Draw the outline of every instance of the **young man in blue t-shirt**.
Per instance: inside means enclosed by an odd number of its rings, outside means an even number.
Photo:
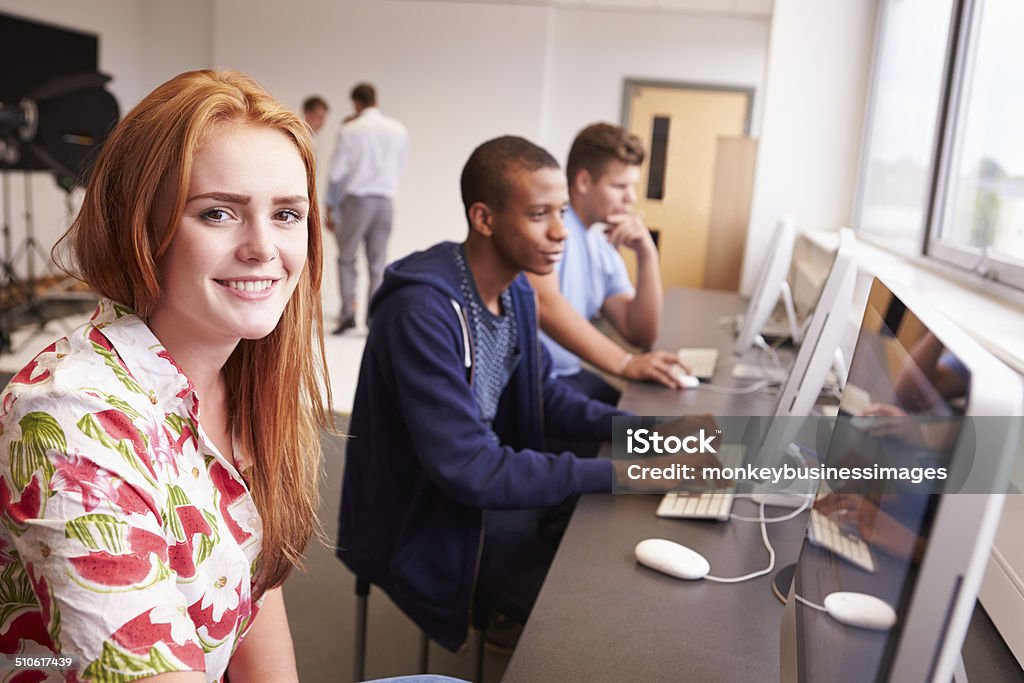
[[[644,152],[640,139],[620,127],[599,122],[582,130],[573,142],[566,167],[570,204],[565,219],[567,234],[564,258],[552,274],[532,274],[528,277],[539,295],[543,339],[553,358],[553,373],[590,397],[615,405],[620,393],[598,375],[580,366],[582,358],[607,373],[631,379],[656,381],[673,388],[683,388],[673,371],[680,364],[674,354],[660,351],[632,355],[588,322],[601,313],[627,342],[646,349],[652,345],[659,332],[663,299],[657,248],[634,203]],[[637,286],[632,286],[617,247],[627,247],[637,255]]]

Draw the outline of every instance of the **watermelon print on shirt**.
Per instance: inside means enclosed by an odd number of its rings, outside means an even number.
[[[258,611],[252,596],[262,538],[260,519],[245,481],[199,428],[199,399],[192,385],[142,320],[122,305],[103,299],[91,321],[43,351],[11,380],[0,402],[0,653],[28,655],[57,653],[78,656],[78,671],[44,670],[23,680],[122,682],[170,671],[206,671],[207,681],[222,681],[231,656]]]

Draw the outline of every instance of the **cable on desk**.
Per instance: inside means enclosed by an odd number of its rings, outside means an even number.
[[[730,519],[735,521],[748,522],[762,522],[767,524],[784,522],[793,519],[806,510],[809,506],[810,502],[813,498],[813,494],[789,494],[792,495],[801,495],[804,499],[800,506],[792,512],[776,517],[763,518],[741,516],[736,514],[731,514]]]
[[[709,391],[713,393],[717,393],[729,395],[737,395],[753,393],[778,383],[771,380],[760,380],[752,384],[742,387],[725,387],[703,383],[697,388],[701,390]]]
[[[758,334],[753,338],[753,344],[764,352],[772,362],[772,364],[779,374],[784,374],[787,372],[778,356],[776,350],[781,343],[781,340],[774,345],[769,345],[762,335]],[[771,377],[772,373],[771,369],[764,363],[764,355],[759,355],[759,363],[766,377]]]
[[[781,385],[782,381],[773,378],[773,370],[780,375],[785,374],[786,370],[779,359],[774,347],[768,344],[762,336],[758,335],[754,337],[754,344],[764,353],[759,355],[759,364],[766,379],[760,380],[743,387],[723,387],[715,385],[702,383],[698,388],[703,390],[726,395],[740,395],[752,393],[767,388]],[[769,368],[764,359],[766,353],[775,368]]]
[[[740,577],[717,577],[707,574],[704,579],[720,583],[738,583],[760,577],[770,573],[774,570],[776,554],[767,534],[767,523],[772,522],[780,522],[795,517],[806,509],[813,497],[813,493],[809,493],[796,511],[770,520],[765,517],[766,500],[762,500],[759,504],[759,518],[749,520],[760,522],[760,528],[762,541],[769,554],[769,563],[766,568]],[[799,460],[801,464],[806,467],[807,463],[799,447],[786,449],[786,452]],[[744,521],[748,520],[735,515],[731,515],[732,519]]]
[[[738,577],[718,577],[710,575],[704,576],[705,580],[721,583],[738,583],[760,577],[770,573],[774,570],[775,562],[775,551],[768,538],[766,521],[764,515],[765,503],[762,501],[759,506],[762,541],[769,554],[769,565],[764,569],[745,575]]]
[[[812,481],[808,491],[802,494],[790,494],[803,496],[803,501],[799,507],[792,512],[778,517],[765,518],[763,514],[763,504],[760,518],[748,517],[730,513],[730,520],[749,522],[759,522],[763,524],[784,522],[793,519],[807,509],[814,498],[818,485]],[[798,460],[801,467],[808,468],[808,463],[802,452],[804,450],[817,454],[812,450],[794,442],[784,451]]]
[[[794,593],[794,596],[797,601],[807,606],[822,612],[827,612],[826,608],[822,606],[812,602],[804,598],[798,594]]]

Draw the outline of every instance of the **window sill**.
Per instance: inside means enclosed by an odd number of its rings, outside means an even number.
[[[925,296],[928,302],[960,326],[990,352],[1018,372],[1024,372],[1024,292],[1000,283],[987,281],[974,275],[925,257],[910,257],[895,253],[870,240],[870,236],[858,235],[855,252],[858,265],[857,300],[863,302],[871,279],[875,276],[897,280]],[[803,238],[817,251],[830,254],[838,244],[837,232],[822,230],[803,232]]]

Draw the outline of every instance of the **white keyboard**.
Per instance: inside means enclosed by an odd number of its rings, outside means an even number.
[[[870,573],[874,573],[875,568],[869,547],[860,537],[843,530],[832,518],[813,509],[810,514],[810,523],[808,529],[808,538],[812,544],[826,549]]]
[[[665,494],[656,512],[658,517],[675,518],[728,520],[735,495],[735,486],[728,488],[714,489],[714,492],[697,492],[693,493],[675,492]],[[728,444],[719,449],[717,456],[723,467],[742,467],[745,448],[740,445]]]
[[[690,374],[697,377],[702,380],[709,380],[713,377],[717,364],[719,353],[718,348],[683,348],[678,350],[677,354],[680,362],[684,364],[690,368]]]

